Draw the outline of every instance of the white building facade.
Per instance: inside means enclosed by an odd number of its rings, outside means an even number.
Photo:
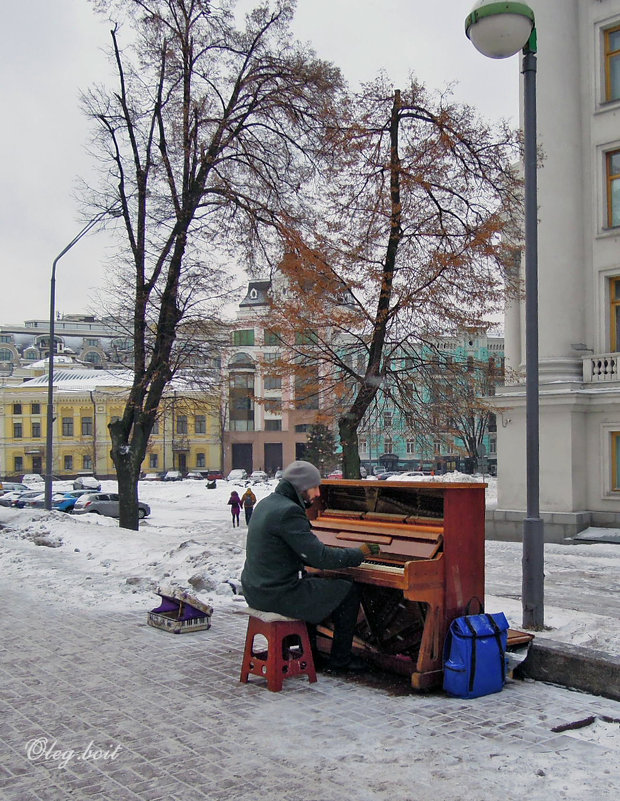
[[[538,140],[543,160],[538,172],[539,238],[540,505],[547,541],[559,542],[590,526],[620,527],[620,255],[620,0],[531,0],[538,33],[538,73],[537,88]],[[489,515],[487,526],[490,536],[520,540],[526,499],[525,438],[525,384],[514,383],[497,396],[503,411],[498,417],[498,509]],[[515,303],[506,312],[505,347],[506,367],[523,373],[525,354],[524,305]]]

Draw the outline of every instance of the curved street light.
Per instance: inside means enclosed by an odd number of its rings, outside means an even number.
[[[536,62],[537,40],[534,11],[526,4],[519,2],[495,2],[491,0],[478,0],[465,22],[466,35],[483,55],[493,58],[507,58],[523,50],[522,70],[524,77],[524,171],[525,193],[525,284],[526,306],[525,328],[526,372],[526,486],[527,508],[523,526],[522,591],[523,625],[531,629],[542,629],[544,624],[544,528],[539,509],[539,387],[538,364],[538,268],[537,227]]]
[[[49,336],[48,371],[47,411],[46,430],[46,460],[44,505],[46,510],[51,510],[52,506],[51,500],[52,494],[53,468],[53,387],[55,343],[55,291],[56,267],[59,260],[85,235],[106,216],[113,213],[113,209],[105,209],[93,217],[57,256],[54,260],[52,265],[50,297]]]

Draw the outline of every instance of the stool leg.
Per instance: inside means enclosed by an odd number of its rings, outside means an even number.
[[[307,628],[307,625],[304,625],[304,629],[300,634],[302,645],[303,654],[306,664],[306,671],[309,679],[309,683],[313,683],[317,681],[314,659]]]

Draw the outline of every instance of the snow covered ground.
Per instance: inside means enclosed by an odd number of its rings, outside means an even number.
[[[139,533],[119,528],[116,520],[102,517],[0,507],[0,572],[36,595],[62,598],[73,607],[96,605],[105,610],[151,609],[158,604],[155,588],[170,584],[184,588],[215,608],[244,602],[232,593],[226,579],[239,577],[243,565],[246,528],[244,523],[233,529],[227,500],[233,485],[218,480],[216,489],[207,490],[203,480],[178,482],[140,482],[140,498],[151,505],[152,515],[141,523]],[[618,613],[620,577],[620,546],[611,544],[547,545],[545,548],[545,622],[548,629],[538,635],[620,655],[620,626]],[[486,611],[504,611],[513,627],[521,628],[521,545],[517,543],[488,542],[486,549]],[[253,487],[259,501],[275,488],[275,481]],[[495,480],[488,478],[487,505],[492,507],[496,501]],[[104,482],[103,490],[116,490],[115,482]],[[70,483],[59,482],[54,488],[70,488]]]

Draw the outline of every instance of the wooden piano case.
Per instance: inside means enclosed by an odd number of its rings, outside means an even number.
[[[323,575],[345,576],[359,582],[363,601],[354,646],[363,656],[389,670],[410,675],[412,687],[421,690],[441,685],[443,645],[451,620],[468,612],[468,605],[475,599],[484,600],[484,559],[485,483],[475,483],[329,480],[322,483],[320,496],[308,512],[314,532],[325,544],[350,547],[363,542],[375,542],[381,547],[380,555],[358,567],[334,571],[323,571]],[[328,636],[319,639],[319,647],[330,648]]]

